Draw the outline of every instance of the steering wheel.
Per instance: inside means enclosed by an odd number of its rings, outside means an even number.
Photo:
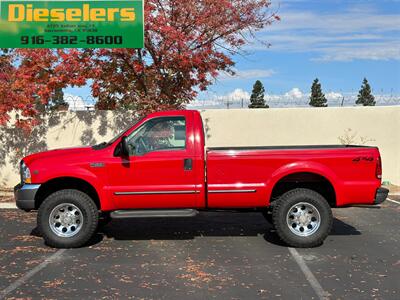
[[[149,148],[148,150],[148,146],[145,141],[145,140],[142,136],[138,138],[137,143],[137,149],[136,149],[138,153],[143,153],[148,152]]]

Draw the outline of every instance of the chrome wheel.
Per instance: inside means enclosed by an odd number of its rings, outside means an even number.
[[[287,224],[292,233],[298,236],[309,236],[313,234],[317,231],[320,226],[321,220],[320,214],[316,207],[309,203],[305,202],[299,202],[290,208],[287,214]]]
[[[56,206],[51,212],[49,218],[49,224],[51,229],[57,236],[62,237],[71,237],[77,234],[81,230],[83,223],[83,216],[81,211],[76,205],[69,203],[63,203]]]

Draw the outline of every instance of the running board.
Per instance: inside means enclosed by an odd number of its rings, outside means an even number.
[[[161,217],[159,218],[170,217],[193,217],[197,215],[198,211],[194,209],[171,209],[167,210],[119,210],[111,212],[110,216],[114,219],[133,218],[156,218]]]

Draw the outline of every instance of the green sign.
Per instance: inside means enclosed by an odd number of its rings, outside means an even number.
[[[144,47],[144,19],[143,0],[78,0],[74,1],[56,0],[0,0],[0,48],[140,48]]]

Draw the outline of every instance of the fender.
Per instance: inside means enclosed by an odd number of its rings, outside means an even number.
[[[267,192],[267,198],[269,203],[272,192],[273,189],[278,182],[286,176],[296,173],[304,173],[304,172],[316,174],[321,176],[327,179],[332,185],[334,189],[336,196],[336,200],[338,203],[342,196],[341,188],[342,184],[341,180],[337,176],[332,170],[325,165],[321,164],[317,162],[305,161],[298,161],[283,166],[276,170],[269,179],[266,184],[269,188]]]
[[[106,179],[101,176],[96,176],[95,174],[84,168],[79,167],[63,166],[63,170],[57,170],[56,172],[52,172],[42,171],[37,174],[34,179],[36,183],[45,183],[51,180],[64,177],[74,178],[82,180],[86,182],[92,186],[96,191],[99,197],[100,205],[102,210],[106,210],[114,207],[114,203],[109,201],[103,188],[107,184],[103,181]]]

